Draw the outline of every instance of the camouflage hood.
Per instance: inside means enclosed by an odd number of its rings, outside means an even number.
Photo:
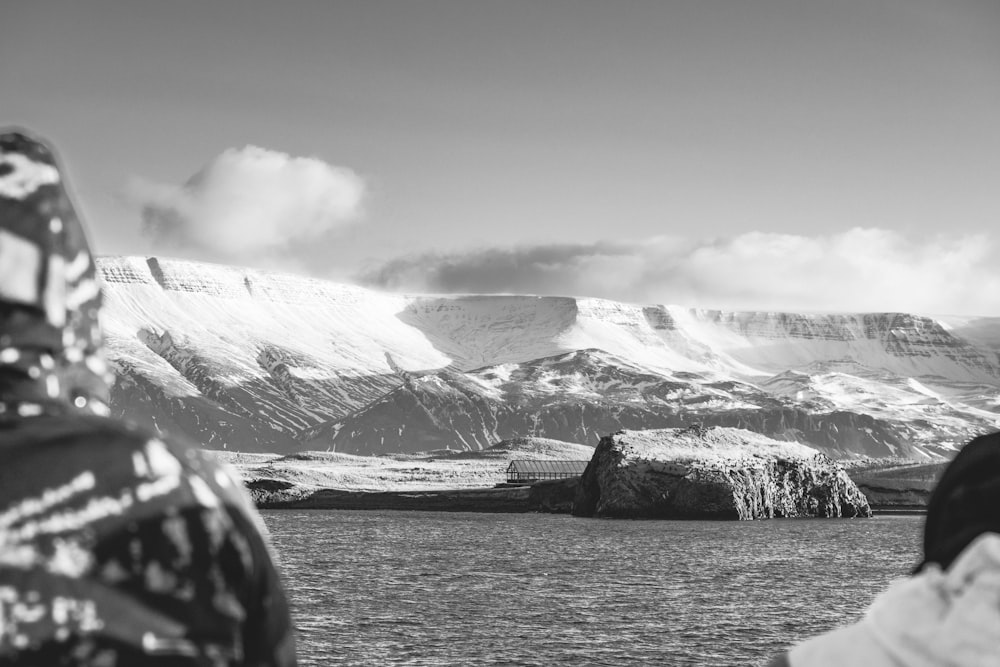
[[[42,141],[20,132],[0,132],[0,413],[27,416],[70,409],[106,414],[110,376],[103,356],[99,317],[101,293],[95,265],[81,222],[67,194],[64,175],[50,149]]]

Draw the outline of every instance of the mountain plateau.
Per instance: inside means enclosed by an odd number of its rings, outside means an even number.
[[[623,429],[669,428],[696,424],[744,428],[781,440],[798,441],[836,458],[893,456],[913,459],[946,457],[975,434],[1000,427],[1000,318],[935,318],[903,313],[823,314],[718,311],[659,305],[637,305],[590,298],[502,295],[465,296],[401,295],[277,273],[150,257],[112,257],[99,260],[106,296],[105,327],[110,358],[119,376],[112,394],[113,412],[193,439],[213,449],[282,453],[321,449],[346,453],[379,454],[445,449],[478,451],[508,437],[538,436],[595,446],[602,436]]]

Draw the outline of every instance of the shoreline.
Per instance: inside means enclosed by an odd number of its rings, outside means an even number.
[[[494,513],[571,513],[578,479],[544,481],[531,485],[452,489],[379,491],[319,489],[306,496],[292,498],[277,490],[248,487],[257,509],[391,510]]]
[[[528,493],[513,494],[496,492],[492,489],[457,489],[433,491],[356,491],[324,489],[298,500],[257,502],[258,509],[313,509],[336,510],[403,510],[499,513],[521,513],[533,511],[528,502]]]
[[[445,461],[410,457],[378,460],[326,453],[313,453],[276,460],[242,462],[240,473],[255,505],[260,509],[388,510],[495,513],[572,513],[581,477],[513,485],[503,482],[504,461],[467,459]],[[924,515],[933,480],[901,479],[875,479],[872,472],[853,476],[875,516]]]
[[[877,516],[881,515],[886,516],[897,516],[920,515],[925,515],[927,511],[926,507],[916,506],[901,506],[897,507],[889,506],[876,506],[872,506],[873,515]]]
[[[256,507],[263,510],[288,510],[303,509],[326,510],[383,510],[490,513],[540,513],[571,514],[578,479],[542,481],[531,485],[452,489],[379,491],[324,489],[317,490],[306,496],[296,497],[287,496],[272,489],[250,488]],[[882,505],[872,505],[873,516],[918,516],[926,514],[926,507],[917,505]]]

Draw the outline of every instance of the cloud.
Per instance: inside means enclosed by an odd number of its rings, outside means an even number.
[[[589,273],[601,261],[629,261],[635,249],[629,244],[602,242],[593,244],[554,244],[502,249],[487,249],[455,254],[440,254],[432,253],[398,258],[363,273],[359,278],[364,283],[390,289],[418,290],[451,293],[458,292],[483,293],[571,293],[587,282]]]
[[[363,273],[359,280],[370,285],[403,291],[492,293],[507,292],[593,296],[642,303],[660,303],[740,310],[845,311],[898,311],[933,314],[1000,315],[1000,270],[995,239],[988,235],[917,237],[881,229],[857,228],[830,235],[812,236],[755,232],[726,238],[703,240],[663,237],[627,242],[530,246],[449,254],[427,254],[398,258]]]
[[[130,185],[129,196],[141,206],[145,233],[158,248],[176,248],[203,259],[223,261],[267,263],[275,257],[289,256],[295,248],[325,235],[360,216],[365,188],[364,181],[351,170],[330,165],[320,159],[296,157],[254,146],[225,150],[181,186],[158,184],[136,179]]]

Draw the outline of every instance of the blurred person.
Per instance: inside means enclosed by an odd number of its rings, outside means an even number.
[[[240,483],[200,447],[169,439],[107,417],[110,374],[103,358],[99,314],[102,293],[83,227],[67,195],[63,173],[47,145],[21,132],[0,133],[0,665],[121,667],[130,665],[227,667],[236,665],[289,667],[296,664],[294,641],[287,603],[258,517]]]
[[[910,577],[896,582],[876,598],[860,622],[807,640],[770,662],[770,667],[816,667],[858,665],[869,667],[973,667],[1000,666],[1000,432],[975,438],[956,455],[935,487],[928,504],[924,531],[923,560]]]

